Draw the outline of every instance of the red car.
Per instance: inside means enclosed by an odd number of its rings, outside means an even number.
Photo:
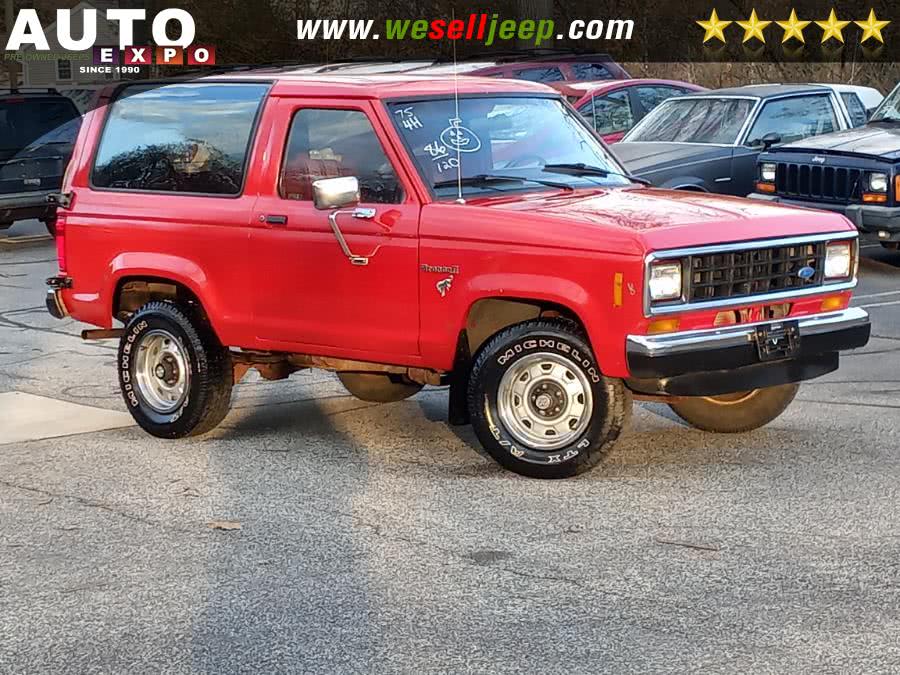
[[[620,80],[597,82],[558,82],[551,85],[566,96],[570,102],[594,127],[607,143],[616,143],[639,121],[654,108],[668,98],[692,92],[705,91],[704,87],[685,82],[655,79],[625,79]]]
[[[271,380],[311,367],[333,370],[351,393],[369,401],[398,401],[429,385],[448,385],[451,423],[471,422],[480,442],[500,464],[523,475],[557,479],[595,467],[626,425],[634,396],[666,401],[687,422],[702,429],[731,433],[756,428],[780,415],[797,393],[798,383],[837,369],[840,351],[866,344],[871,326],[864,310],[848,306],[856,283],[857,231],[844,216],[740,199],[648,188],[633,180],[559,94],[540,84],[482,78],[270,76],[245,74],[189,82],[125,85],[86,117],[60,194],[57,230],[59,274],[48,280],[48,310],[100,327],[83,333],[85,339],[119,337],[118,377],[125,404],[141,428],[160,438],[176,438],[208,432],[227,415],[233,385],[252,367]]]

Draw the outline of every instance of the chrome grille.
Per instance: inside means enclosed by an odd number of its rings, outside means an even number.
[[[776,193],[787,196],[812,197],[826,201],[841,202],[860,201],[862,193],[862,172],[858,169],[779,162],[776,166]]]
[[[826,245],[823,241],[693,255],[687,257],[685,261],[687,276],[686,301],[690,303],[758,295],[817,286],[823,283],[825,250]],[[800,269],[811,268],[815,271],[810,278],[803,278],[800,274]]]

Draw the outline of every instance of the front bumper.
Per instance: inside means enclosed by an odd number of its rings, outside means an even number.
[[[800,341],[798,349],[791,357],[773,361],[761,361],[756,342],[757,327],[783,322],[773,321],[732,325],[726,327],[656,335],[631,335],[626,340],[626,355],[631,378],[627,381],[634,391],[686,396],[711,396],[801,381],[821,376],[838,368],[838,351],[862,347],[868,342],[871,330],[868,314],[860,308],[850,308],[840,311],[806,316],[798,319]]]
[[[865,204],[831,204],[822,202],[806,201],[785,198],[777,195],[769,195],[758,193],[751,193],[748,198],[774,202],[786,205],[830,211],[844,215],[854,223],[863,232],[878,232],[881,240],[900,241],[900,207],[893,207]],[[887,232],[887,236],[880,234]]]

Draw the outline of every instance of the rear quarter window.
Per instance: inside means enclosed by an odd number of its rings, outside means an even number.
[[[564,76],[559,68],[555,66],[550,66],[546,67],[537,67],[519,70],[515,71],[514,78],[536,82],[554,82],[564,80]]]
[[[242,189],[248,153],[260,108],[268,89],[268,84],[211,83],[129,87],[111,106],[96,154],[91,183],[96,188],[217,195],[239,195]]]
[[[840,95],[846,106],[850,115],[853,126],[857,127],[865,125],[868,119],[867,111],[857,95],[851,92],[841,92]]]

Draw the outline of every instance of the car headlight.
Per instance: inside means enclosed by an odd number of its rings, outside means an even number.
[[[775,182],[776,178],[776,171],[777,167],[775,163],[769,163],[767,162],[760,165],[760,180],[767,182]]]
[[[868,182],[869,191],[881,193],[887,192],[888,188],[888,176],[884,173],[869,173]]]
[[[651,265],[648,282],[650,297],[651,301],[657,301],[672,300],[680,298],[682,294],[682,266],[680,262],[659,262]]]
[[[853,242],[845,241],[829,243],[826,248],[824,276],[826,280],[832,280],[845,279],[851,276],[853,264]]]

